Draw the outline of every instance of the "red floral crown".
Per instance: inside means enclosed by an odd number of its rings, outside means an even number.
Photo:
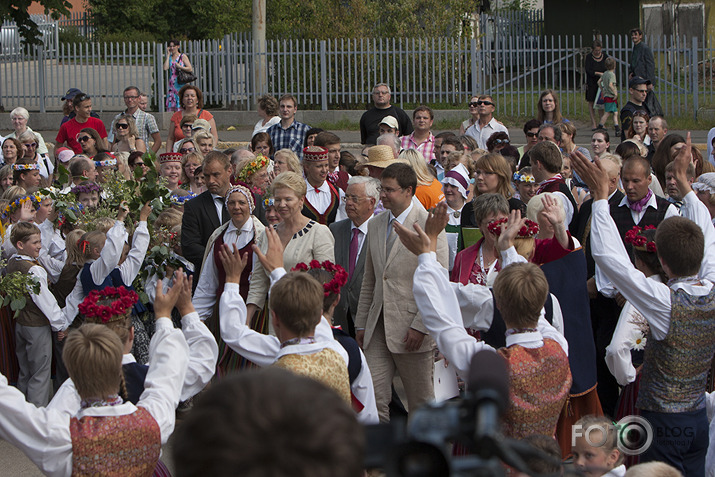
[[[652,225],[648,225],[643,228],[635,226],[625,234],[625,242],[633,245],[635,249],[652,253],[656,253],[657,251],[655,241],[650,240],[641,233],[645,230],[654,230],[657,228]]]
[[[79,306],[79,312],[87,318],[98,318],[105,324],[124,318],[138,300],[138,296],[136,292],[127,289],[123,286],[116,288],[112,287],[108,287],[101,290],[93,290],[89,294]],[[97,302],[104,299],[114,300],[110,305],[101,305]]]
[[[525,223],[518,232],[517,238],[533,238],[539,233],[539,224],[526,218]],[[500,218],[502,219],[497,219],[490,222],[487,227],[490,232],[497,236],[500,236],[504,224],[506,224],[508,220],[507,218]]]
[[[341,289],[347,282],[348,278],[348,274],[342,266],[333,263],[327,260],[321,263],[316,260],[312,260],[307,266],[305,263],[297,263],[290,271],[307,271],[311,269],[323,269],[334,275],[330,282],[323,284],[324,292],[324,296],[327,297],[332,293],[338,295]]]

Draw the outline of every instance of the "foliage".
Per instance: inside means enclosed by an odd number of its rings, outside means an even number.
[[[153,231],[151,244],[153,245],[148,252],[143,265],[135,283],[136,289],[136,282],[142,285],[141,289],[137,288],[141,300],[145,304],[149,302],[148,296],[143,288],[143,284],[147,283],[150,277],[155,275],[160,279],[164,279],[173,270],[185,267],[174,250],[179,246],[178,234],[162,227]]]
[[[78,27],[71,26],[67,27],[61,27],[58,32],[58,37],[59,43],[64,44],[69,44],[88,43],[89,39],[84,35],[80,31]]]
[[[20,311],[24,308],[31,293],[36,295],[40,293],[40,284],[37,278],[30,273],[26,274],[16,271],[0,278],[0,296],[2,296],[2,306],[9,306],[14,313],[15,319]],[[4,269],[6,266],[6,261],[0,259],[0,268]]]
[[[0,24],[7,20],[14,21],[23,40],[27,44],[42,44],[41,34],[37,25],[31,18],[28,10],[33,0],[13,0],[11,1],[5,1],[0,3]],[[57,18],[61,15],[69,15],[72,6],[69,0],[37,0],[37,3],[44,7],[45,13]]]
[[[267,39],[295,38],[316,39],[369,37],[412,37],[465,35],[470,33],[467,18],[475,9],[474,2],[467,0],[402,0],[387,3],[374,0],[305,0],[301,2],[286,0],[273,0],[266,5],[266,21]],[[216,39],[237,31],[250,31],[252,23],[252,0],[207,0],[203,2],[172,2],[165,0],[87,0],[100,39],[132,37],[138,34],[142,40],[151,35],[156,39]]]

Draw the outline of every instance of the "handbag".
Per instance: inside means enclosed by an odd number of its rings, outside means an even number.
[[[196,80],[198,78],[191,72],[184,71],[182,70],[177,70],[177,83],[182,84],[187,84],[192,82]]]
[[[605,103],[605,99],[603,93],[603,92],[599,86],[596,97],[596,104],[598,105],[602,105]]]
[[[197,76],[192,73],[194,72],[188,72],[177,68],[177,83],[182,84],[187,84],[192,82],[196,80]]]

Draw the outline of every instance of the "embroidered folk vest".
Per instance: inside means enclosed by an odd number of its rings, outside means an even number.
[[[333,389],[349,404],[351,403],[351,395],[348,372],[346,364],[343,358],[335,351],[329,348],[325,348],[315,353],[309,354],[290,354],[282,356],[276,361],[275,365],[301,375],[306,376],[321,382],[327,386]]]

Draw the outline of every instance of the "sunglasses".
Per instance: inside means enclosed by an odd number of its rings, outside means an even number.
[[[117,129],[128,129],[128,127],[129,127],[127,123],[117,123],[116,125]]]
[[[495,103],[488,101],[479,100],[479,101],[469,103],[469,106],[474,107],[475,107],[482,105],[492,106]]]
[[[30,143],[26,144],[22,144],[27,148],[35,148],[39,145],[36,143]]]
[[[78,142],[85,142],[90,140],[91,138],[91,136],[82,136],[78,138]]]
[[[530,138],[534,138],[538,137],[538,133],[531,132],[527,132],[526,135],[526,136]]]
[[[193,124],[188,123],[181,126],[181,129],[191,129],[193,126]]]
[[[74,99],[73,97],[73,102],[81,103],[82,102],[92,98],[88,95],[83,93],[78,96],[77,95]]]
[[[507,144],[511,143],[509,139],[497,139],[494,141],[496,145]]]
[[[135,166],[136,167],[144,166],[146,164],[142,162],[137,162],[134,164]]]
[[[194,152],[197,150],[193,147],[189,147],[191,148],[182,148],[178,151],[182,154],[185,154],[190,152]]]

